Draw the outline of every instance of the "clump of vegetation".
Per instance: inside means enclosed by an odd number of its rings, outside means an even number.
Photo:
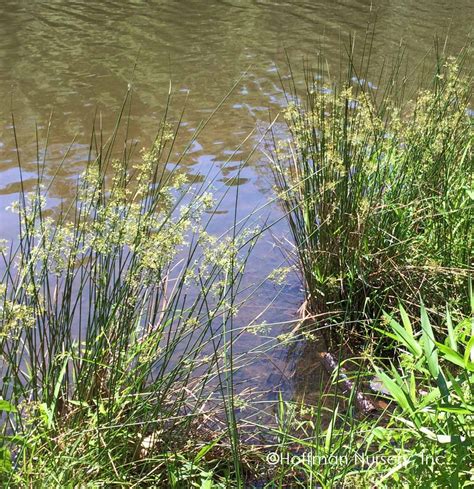
[[[390,327],[381,331],[391,339],[399,352],[401,361],[396,360],[388,367],[385,360],[372,358],[368,365],[352,373],[354,383],[377,375],[384,387],[380,389],[379,396],[390,402],[389,406],[380,403],[376,412],[369,416],[355,416],[355,388],[345,401],[339,395],[334,403],[334,390],[337,386],[337,374],[333,379],[331,391],[321,397],[315,407],[303,402],[284,402],[280,399],[276,426],[270,430],[276,441],[266,458],[273,469],[271,477],[283,487],[382,487],[468,487],[472,484],[474,452],[474,295],[470,292],[472,313],[455,321],[447,309],[443,316],[448,334],[440,341],[435,340],[435,330],[424,305],[420,304],[420,317],[416,321],[409,318],[403,305],[399,309],[400,323],[395,314],[386,316],[381,325],[388,323]]]
[[[195,189],[169,160],[176,135],[165,121],[151,149],[134,158],[128,146],[119,160],[112,157],[118,128],[103,147],[93,134],[90,161],[77,183],[75,197],[56,208],[47,207],[48,188],[43,180],[46,162],[39,161],[37,189],[27,195],[24,191],[11,209],[19,214],[19,240],[2,246],[0,252],[3,274],[0,290],[0,367],[1,371],[0,410],[4,421],[0,450],[0,478],[6,486],[73,487],[90,483],[105,486],[136,484],[148,487],[175,487],[179,480],[200,486],[212,479],[223,487],[238,467],[231,455],[207,464],[205,454],[225,437],[227,448],[235,442],[230,354],[233,335],[231,326],[236,313],[239,282],[245,267],[245,255],[256,241],[256,234],[231,232],[219,238],[207,234],[208,212],[218,205],[206,189],[210,181]],[[221,403],[210,403],[211,392],[219,394]]]
[[[474,468],[472,462],[474,458],[474,293],[470,291],[471,314],[454,323],[448,308],[444,316],[447,334],[443,341],[437,341],[435,332],[423,303],[420,309],[419,332],[413,325],[404,308],[400,305],[401,324],[392,317],[387,318],[391,328],[383,332],[395,341],[394,345],[400,353],[400,360],[397,367],[392,364],[391,369],[379,370],[378,374],[387,388],[396,407],[388,425],[379,431],[380,438],[406,461],[389,469],[382,480],[393,480],[400,484],[445,487],[465,487],[472,483]]]
[[[395,306],[400,297],[408,304],[421,293],[429,307],[442,308],[448,299],[460,307],[468,277],[472,270],[472,254],[474,197],[473,188],[474,162],[472,155],[472,114],[468,111],[473,81],[462,67],[462,60],[439,58],[431,85],[426,89],[421,89],[408,101],[403,101],[404,85],[398,82],[396,68],[389,78],[388,88],[383,94],[358,75],[351,62],[347,82],[331,86],[308,76],[304,98],[299,98],[295,88],[284,115],[290,131],[290,138],[278,142],[273,160],[278,194],[287,214],[306,291],[308,313],[333,315],[334,319],[349,324],[379,317],[382,310]]]
[[[356,370],[347,373],[342,355],[335,367],[332,386],[337,389],[341,382],[353,386],[350,394],[323,394],[316,406],[296,402],[280,403],[278,427],[271,430],[277,439],[273,479],[293,487],[452,487],[468,487],[472,482],[474,419],[474,298],[466,299],[466,283],[471,284],[474,198],[471,101],[472,79],[462,65],[462,58],[439,59],[428,89],[419,89],[409,101],[403,101],[404,84],[397,81],[397,69],[391,74],[387,90],[382,93],[358,75],[351,61],[346,83],[329,85],[308,73],[303,100],[293,84],[285,114],[290,136],[281,141],[275,135],[272,159],[277,195],[286,213],[294,241],[294,250],[306,293],[304,324],[317,326],[322,316],[324,327],[342,325],[337,345],[360,338]],[[357,413],[357,399],[365,391],[376,409],[368,413]],[[402,322],[395,319],[398,310]]]

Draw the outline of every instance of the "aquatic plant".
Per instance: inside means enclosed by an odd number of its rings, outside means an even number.
[[[178,168],[186,149],[174,164],[170,161],[177,133],[165,119],[152,147],[135,156],[126,140],[120,158],[114,158],[122,113],[107,144],[100,133],[92,134],[89,162],[76,182],[74,196],[58,205],[48,206],[50,183],[43,178],[47,159],[38,161],[37,183],[33,192],[22,191],[10,209],[19,215],[19,239],[1,245],[2,279],[0,290],[0,408],[3,418],[0,470],[4,485],[81,486],[89,482],[107,486],[134,483],[149,486],[173,487],[180,481],[225,481],[231,472],[238,481],[241,462],[235,457],[218,464],[221,471],[215,478],[203,455],[221,439],[232,446],[228,453],[238,453],[232,394],[232,364],[233,322],[238,305],[239,285],[249,252],[258,237],[258,231],[237,232],[230,223],[229,232],[217,238],[206,231],[212,213],[219,204],[209,191],[213,179],[196,186]],[[210,401],[213,394],[222,399],[219,403]]]
[[[467,277],[472,273],[473,197],[472,117],[468,111],[472,87],[470,75],[462,67],[463,57],[443,59],[439,57],[429,88],[419,89],[409,101],[402,100],[406,82],[399,79],[397,68],[388,76],[387,91],[380,93],[363,79],[351,59],[347,79],[337,84],[327,84],[308,73],[305,93],[300,98],[296,87],[290,90],[284,117],[291,135],[287,138],[275,138],[275,148],[271,156],[278,195],[287,215],[295,246],[294,250],[306,290],[307,312],[313,314],[334,312],[334,321],[350,325],[379,317],[383,308],[394,307],[400,297],[408,303],[422,293],[428,308],[444,307],[446,298],[457,303],[463,300]]]
[[[0,242],[0,373],[2,380],[0,391],[0,482],[7,487],[137,486],[150,487],[389,487],[422,483],[446,486],[453,476],[458,485],[468,485],[472,475],[472,430],[473,294],[470,298],[471,316],[467,317],[463,286],[472,271],[472,119],[468,111],[471,84],[456,60],[439,61],[430,89],[420,90],[410,102],[402,103],[395,81],[383,95],[357,75],[351,61],[347,82],[338,88],[309,77],[304,103],[294,90],[284,115],[291,133],[289,139],[276,143],[272,160],[277,184],[277,197],[286,211],[295,242],[295,251],[305,285],[307,314],[316,330],[321,316],[327,325],[371,324],[357,337],[367,344],[355,360],[322,352],[320,359],[331,358],[331,374],[315,404],[304,398],[285,401],[280,393],[274,407],[274,423],[262,423],[260,407],[244,423],[258,432],[259,443],[244,443],[235,413],[252,405],[235,391],[234,320],[241,303],[250,297],[240,286],[249,255],[262,232],[235,218],[223,236],[210,235],[208,226],[219,203],[210,192],[211,177],[196,185],[181,172],[180,164],[187,153],[186,147],[176,160],[177,130],[163,118],[153,146],[137,155],[127,140],[118,151],[117,141],[124,109],[108,142],[94,130],[87,165],[75,184],[73,196],[56,205],[49,205],[51,182],[46,179],[47,146],[38,158],[36,186],[27,193],[22,176],[21,151],[17,148],[21,193],[9,210],[18,214],[18,239]],[[309,344],[317,338],[315,332],[298,326],[278,339]],[[271,327],[257,315],[247,332],[259,333]],[[268,278],[281,285],[292,265],[275,270]],[[376,335],[384,340],[384,350],[372,341]],[[422,292],[424,305],[415,303]]]

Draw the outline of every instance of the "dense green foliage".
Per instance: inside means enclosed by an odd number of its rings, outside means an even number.
[[[299,266],[304,277],[309,311],[313,313],[335,314],[336,320],[357,321],[379,317],[383,308],[394,306],[400,297],[410,302],[421,293],[430,307],[443,307],[446,299],[457,302],[463,299],[468,276],[472,269],[473,212],[474,204],[473,186],[474,164],[472,153],[472,117],[468,111],[472,86],[471,81],[453,58],[445,62],[439,60],[430,88],[419,90],[408,103],[401,101],[399,93],[404,89],[397,84],[396,69],[391,75],[387,90],[382,94],[357,76],[351,64],[347,82],[340,86],[325,86],[320,79],[307,84],[307,91],[301,101],[295,92],[285,114],[292,137],[279,142],[275,155],[274,164],[278,192],[286,211],[295,243]]]
[[[219,413],[226,419],[232,441],[233,422],[231,373],[226,349],[232,344],[232,324],[240,279],[246,264],[238,256],[249,251],[256,238],[250,230],[239,235],[234,230],[218,239],[206,232],[210,210],[219,205],[205,189],[213,182],[193,187],[169,160],[176,136],[165,121],[152,148],[133,157],[128,148],[120,159],[112,158],[117,130],[107,144],[94,146],[101,138],[94,136],[90,149],[99,148],[78,181],[75,196],[58,210],[47,208],[48,189],[43,186],[41,160],[38,164],[38,182],[35,192],[22,194],[11,210],[19,215],[20,240],[1,247],[4,274],[0,291],[1,411],[6,413],[3,434],[1,473],[5,484],[14,486],[74,487],[90,482],[97,486],[139,484],[165,487],[180,479],[182,469],[190,480],[206,480],[213,471],[201,469],[202,447],[215,439],[206,432],[202,412],[213,418],[206,407],[210,393],[218,391],[223,399]],[[232,459],[224,464],[223,481],[233,466]]]
[[[278,441],[272,450],[279,455],[279,463],[274,465],[273,478],[281,483],[281,487],[341,487],[354,488],[381,487],[470,487],[474,472],[474,297],[471,292],[472,313],[455,322],[447,310],[443,316],[448,333],[438,341],[424,304],[420,308],[420,319],[411,320],[401,305],[399,311],[400,323],[395,315],[386,315],[380,325],[384,334],[394,340],[400,359],[392,361],[390,366],[382,359],[372,359],[362,368],[352,373],[354,388],[345,402],[340,395],[334,409],[334,390],[321,398],[318,406],[310,406],[304,403],[280,403],[278,426],[272,430]],[[372,378],[376,374],[386,388],[386,394],[379,395],[391,402],[389,407],[369,416],[356,416],[354,398],[357,389],[362,389],[365,383],[360,380]],[[339,375],[335,372],[333,389],[337,387]]]
[[[380,370],[379,374],[398,408],[384,432],[388,440],[395,438],[398,452],[414,462],[406,467],[400,467],[394,474],[394,481],[402,481],[406,484],[443,487],[465,487],[472,479],[474,471],[474,297],[471,291],[471,315],[462,319],[457,325],[453,323],[448,309],[445,318],[448,333],[443,342],[438,342],[425,307],[421,305],[420,331],[416,331],[404,308],[400,306],[402,325],[393,318],[389,318],[391,331],[384,332],[395,340],[400,356],[399,368],[394,366],[385,372]],[[430,461],[426,464],[421,456]]]

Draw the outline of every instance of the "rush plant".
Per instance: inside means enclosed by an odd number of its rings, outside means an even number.
[[[408,101],[400,95],[407,91],[396,67],[388,77],[387,90],[381,93],[363,78],[351,59],[346,79],[337,84],[308,74],[305,93],[300,97],[297,88],[290,90],[285,115],[290,137],[276,139],[272,159],[278,195],[287,215],[295,246],[295,253],[304,282],[309,313],[330,315],[347,325],[379,317],[383,308],[394,307],[399,297],[408,303],[421,292],[429,306],[442,308],[447,299],[457,303],[463,300],[467,277],[472,271],[472,253],[474,197],[473,188],[474,162],[472,155],[472,113],[469,108],[472,86],[470,74],[462,67],[462,55],[459,59],[439,57],[429,87],[418,89]]]
[[[0,289],[0,413],[3,423],[0,451],[0,477],[7,486],[71,487],[91,483],[105,486],[135,484],[158,487],[175,487],[185,480],[191,485],[211,480],[224,485],[230,474],[239,481],[240,461],[230,454],[238,452],[232,394],[232,362],[233,322],[239,303],[239,286],[247,256],[259,234],[249,230],[241,234],[232,226],[223,236],[212,236],[206,231],[212,212],[219,204],[208,191],[212,179],[195,186],[179,171],[179,163],[187,151],[172,163],[177,132],[165,119],[151,148],[136,155],[126,141],[121,157],[115,158],[120,117],[117,127],[106,144],[101,133],[93,132],[88,164],[76,182],[74,196],[57,207],[47,204],[52,183],[44,178],[47,160],[38,159],[37,184],[33,192],[22,191],[10,209],[19,215],[19,238],[3,245],[0,251],[2,278]],[[208,466],[203,455],[222,439],[230,458]],[[209,399],[213,394],[221,398],[218,413],[210,409]],[[21,179],[23,166],[19,158],[19,174]],[[207,430],[211,422],[218,430]]]

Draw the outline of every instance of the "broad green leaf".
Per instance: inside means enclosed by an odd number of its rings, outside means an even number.
[[[447,370],[446,369],[446,373],[449,380],[449,384],[450,386],[455,392],[458,395],[460,399],[464,399],[465,395],[464,390],[463,392],[462,388],[457,379],[455,379],[451,373]]]
[[[438,379],[439,373],[439,367],[438,356],[435,343],[434,334],[425,308],[423,304],[421,306],[421,322],[424,347],[425,355],[428,366],[429,371],[434,379]]]
[[[459,414],[472,415],[474,412],[474,408],[470,408],[469,406],[463,407],[465,406],[451,405],[447,405],[443,404],[438,406],[438,409],[441,411]]]
[[[439,372],[438,376],[436,380],[441,393],[442,393],[443,397],[443,398],[446,402],[449,398],[450,393],[447,384],[445,375],[441,368],[439,366]]]
[[[422,349],[421,347],[414,337],[411,328],[407,329],[401,326],[399,323],[389,316],[386,316],[389,321],[390,321],[390,325],[398,339],[398,341],[402,343],[409,349],[411,353],[417,357],[422,354]]]
[[[201,484],[200,489],[212,489],[212,480],[211,478],[201,479]]]
[[[337,418],[338,407],[337,405],[334,411],[326,433],[325,440],[325,447],[326,453],[329,453],[330,448],[331,444],[333,428]]]
[[[411,322],[406,311],[402,305],[400,303],[399,307],[400,313],[402,319],[403,327],[404,325],[406,331],[412,336],[413,336],[413,330],[411,324]]]
[[[412,408],[406,394],[402,388],[393,380],[385,373],[379,370],[378,374],[383,382],[385,386],[399,406],[403,409],[407,411],[413,412]]]
[[[464,363],[465,367],[472,371],[474,368],[474,336],[472,336],[468,342],[466,348],[464,356]]]
[[[388,331],[375,327],[374,326],[374,330],[392,339],[397,342],[400,342],[400,338],[396,335]]]
[[[404,387],[406,384],[404,380],[401,376],[398,371],[395,367],[396,366],[392,365],[391,371],[393,378],[392,380],[399,386]]]
[[[214,440],[210,443],[201,448],[197,454],[194,459],[194,464],[197,465],[204,456],[222,439],[222,436],[220,436]]]
[[[443,357],[450,362],[462,368],[466,367],[465,366],[463,357],[461,355],[451,348],[443,344],[436,342],[436,345],[439,350],[442,354]]]
[[[410,388],[409,393],[410,391],[410,396],[412,400],[414,403],[417,402],[417,397],[416,390],[417,386],[416,385],[416,381],[415,377],[414,372],[411,372],[410,377],[410,385],[409,383]]]
[[[446,320],[448,332],[448,338],[451,349],[457,352],[457,340],[454,331],[451,318],[450,313],[448,308],[446,308]]]

